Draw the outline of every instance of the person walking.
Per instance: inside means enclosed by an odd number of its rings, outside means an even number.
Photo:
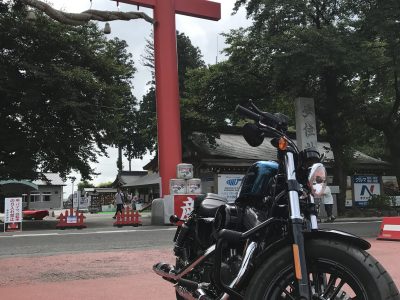
[[[327,218],[326,222],[332,222],[336,219],[333,215],[333,197],[330,190],[329,186],[326,186],[324,193],[322,196],[322,201],[324,205],[326,213],[327,213]]]
[[[116,219],[116,217],[119,211],[122,215],[122,211],[124,203],[124,196],[119,187],[117,190],[117,192],[114,197],[114,199],[116,206],[116,211],[114,217],[113,215],[113,219]]]

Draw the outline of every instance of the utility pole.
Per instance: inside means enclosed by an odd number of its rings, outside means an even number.
[[[71,176],[68,178],[70,178],[72,185],[71,203],[72,208],[74,208],[74,183],[76,179],[76,177],[75,176]],[[79,202],[78,204],[78,209],[79,207]]]

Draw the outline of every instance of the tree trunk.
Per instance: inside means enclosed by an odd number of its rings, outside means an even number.
[[[345,125],[340,116],[341,111],[340,100],[338,94],[338,77],[333,67],[327,67],[323,75],[326,100],[324,104],[326,105],[320,109],[320,116],[325,126],[327,133],[327,137],[334,155],[333,180],[334,185],[338,185],[340,189],[340,193],[338,194],[337,201],[338,211],[343,213],[345,206],[347,184],[348,162],[345,148],[346,142],[346,134]]]
[[[383,131],[387,145],[387,149],[389,149],[394,172],[397,178],[398,184],[400,187],[400,147],[399,134],[395,128],[394,130],[394,126],[393,126],[388,125]]]
[[[122,171],[122,146],[118,146],[118,152],[117,167],[119,171]]]
[[[348,168],[346,167],[347,163],[346,155],[343,155],[343,148],[339,145],[333,145],[331,144],[333,151],[335,163],[333,169],[333,177],[334,175],[333,184],[338,185],[340,190],[339,194],[337,194],[337,202],[338,212],[341,213],[345,210],[345,205],[347,185],[347,180]]]

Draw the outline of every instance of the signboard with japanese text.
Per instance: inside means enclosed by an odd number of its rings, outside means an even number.
[[[368,202],[372,195],[381,195],[381,188],[380,183],[379,176],[367,175],[354,175],[353,178],[354,201],[356,206],[367,206]]]
[[[242,180],[244,176],[243,174],[218,174],[218,195],[225,197],[228,201],[229,202],[235,201],[237,197],[238,192],[240,188]]]
[[[173,195],[173,199],[174,213],[178,218],[185,221],[192,212],[194,208],[194,199],[200,195],[190,194],[176,194],[178,195]]]
[[[5,198],[5,202],[4,219],[5,228],[7,227],[7,223],[11,223],[12,224],[17,223],[21,223],[23,218],[22,211],[22,198]]]
[[[394,206],[395,206],[399,207],[400,205],[400,196],[394,196]]]
[[[74,209],[77,208],[80,200],[80,191],[75,191],[73,194],[73,206],[72,206]]]
[[[78,208],[81,210],[88,209],[89,197],[89,196],[85,194],[84,196],[80,196],[79,199],[79,204]]]
[[[306,149],[312,147],[317,148],[317,135],[315,113],[314,102],[314,98],[296,98],[296,133],[297,145],[300,150]]]
[[[73,224],[77,223],[77,216],[68,216],[67,219],[67,223],[69,224]]]

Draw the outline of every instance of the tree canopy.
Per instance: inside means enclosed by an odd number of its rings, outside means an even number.
[[[136,70],[125,42],[118,39],[107,40],[102,32],[93,24],[72,28],[38,14],[36,20],[27,21],[25,8],[2,2],[0,8],[0,97],[2,104],[0,108],[0,178],[37,178],[43,172],[58,172],[65,177],[72,169],[80,171],[83,179],[89,178],[93,171],[90,167],[89,162],[96,162],[96,156],[105,152],[105,146],[121,143],[120,130],[120,121],[134,112],[135,99],[132,94],[131,80]]]
[[[179,89],[181,101],[181,119],[182,139],[184,145],[190,133],[199,128],[207,128],[203,126],[207,121],[201,123],[199,127],[199,122],[194,122],[193,115],[188,110],[195,111],[197,107],[191,106],[194,102],[185,96],[186,90],[186,78],[188,71],[204,67],[204,63],[202,59],[202,55],[198,47],[193,46],[189,38],[183,33],[177,32],[177,45],[178,67],[178,71]],[[150,84],[150,89],[141,102],[137,120],[140,127],[139,130],[143,137],[142,141],[147,141],[146,144],[150,151],[157,151],[157,127],[156,104],[155,82],[154,77]],[[147,41],[146,53],[143,59],[144,65],[154,71],[154,47],[152,41]],[[204,114],[200,117],[205,120]]]
[[[367,108],[372,108],[372,97],[377,100],[377,93],[367,100],[360,92],[372,91],[365,80],[367,74],[370,78],[377,78],[377,70],[382,69],[382,64],[386,59],[382,49],[375,43],[382,39],[371,28],[372,17],[379,28],[387,16],[379,15],[388,11],[388,6],[399,13],[398,4],[391,0],[389,5],[384,1],[338,1],[328,0],[318,1],[288,0],[279,1],[271,0],[236,0],[236,9],[242,6],[246,8],[248,16],[255,21],[248,29],[232,31],[227,35],[229,45],[226,50],[229,55],[229,61],[234,65],[243,64],[248,75],[263,83],[265,91],[260,101],[273,106],[282,101],[291,104],[296,97],[311,97],[315,99],[319,128],[331,145],[335,157],[334,174],[335,183],[341,186],[339,208],[344,208],[344,196],[346,188],[346,178],[354,147],[362,141],[358,137],[366,132],[376,134],[376,141],[380,140],[379,133],[367,128],[366,120],[370,117],[366,114]],[[378,89],[381,93],[387,88],[381,85]],[[391,24],[397,24],[393,21],[398,17],[391,19]]]

